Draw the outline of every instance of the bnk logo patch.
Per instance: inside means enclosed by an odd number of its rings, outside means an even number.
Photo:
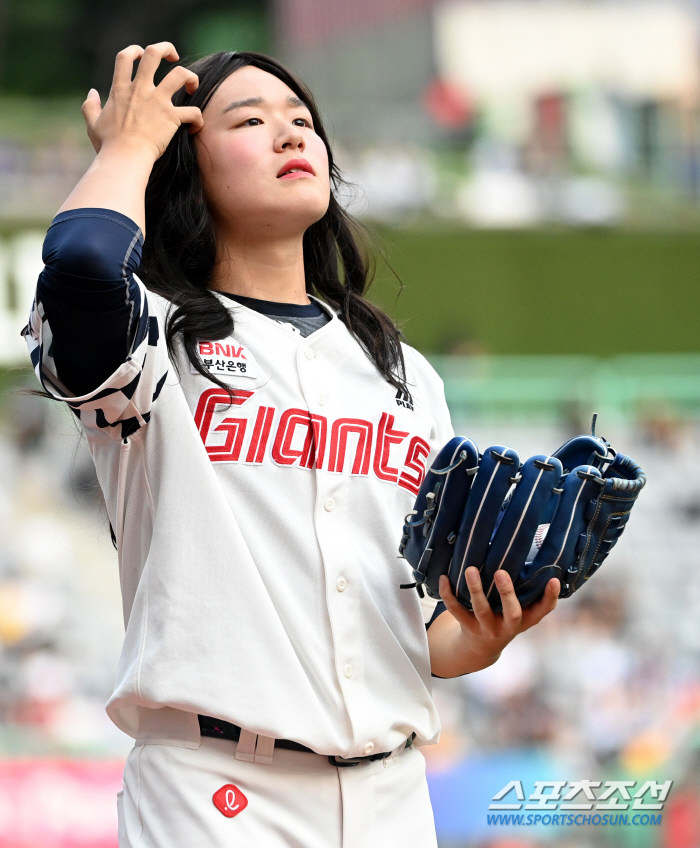
[[[228,784],[223,786],[215,792],[212,799],[214,804],[221,813],[225,816],[231,818],[237,815],[245,809],[248,804],[248,800],[241,790],[233,784]]]

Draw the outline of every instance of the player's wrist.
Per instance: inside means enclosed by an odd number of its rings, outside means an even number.
[[[431,663],[431,671],[440,677],[450,678],[481,670],[493,664],[499,658],[503,645],[501,641],[487,640],[460,622],[447,611],[438,617],[428,631],[428,639]]]
[[[127,167],[131,170],[136,169],[148,169],[149,174],[161,152],[155,143],[148,140],[124,137],[118,137],[103,142],[99,151],[96,156],[96,164],[101,167],[107,167],[114,165],[120,168]]]
[[[440,677],[451,678],[482,670],[494,664],[501,655],[501,651],[484,650],[479,646],[473,644],[473,636],[470,644],[445,645],[441,651],[436,645],[431,651],[431,671]]]
[[[500,657],[504,646],[500,639],[495,646],[490,638],[487,643],[462,625],[455,650],[460,656],[461,662],[470,666],[470,670],[480,670],[494,664]]]

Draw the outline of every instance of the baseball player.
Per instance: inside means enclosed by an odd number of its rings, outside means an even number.
[[[448,678],[489,666],[512,638],[554,609],[559,583],[552,579],[541,601],[522,611],[505,572],[498,575],[504,613],[496,616],[485,599],[476,569],[470,579],[474,612],[466,612],[443,582],[440,605],[398,588],[410,578],[410,567],[395,555],[403,520],[412,505],[432,455],[453,435],[441,381],[420,353],[401,343],[393,323],[363,296],[372,277],[353,223],[334,197],[340,178],[316,107],[308,90],[273,59],[250,53],[220,53],[172,70],[156,87],[153,77],[162,59],[178,60],[173,44],[127,47],[117,56],[113,85],[104,108],[92,90],[82,109],[97,156],[52,223],[44,245],[45,266],[25,334],[34,366],[47,393],[72,408],[88,439],[117,545],[126,635],[108,715],[134,742],[118,800],[120,848],[261,847],[426,848],[437,844],[420,746],[437,741],[440,726],[430,694],[431,674]]]

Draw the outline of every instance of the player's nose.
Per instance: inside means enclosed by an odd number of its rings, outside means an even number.
[[[279,152],[293,150],[303,151],[306,146],[305,140],[301,128],[292,125],[283,129],[277,136],[275,142],[275,150]]]

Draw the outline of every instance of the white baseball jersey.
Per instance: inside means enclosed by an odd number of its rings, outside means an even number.
[[[398,585],[413,581],[409,565],[396,554],[405,515],[410,511],[430,456],[453,435],[441,380],[425,359],[411,347],[404,347],[410,400],[389,385],[342,322],[331,311],[331,321],[307,338],[264,315],[218,295],[235,317],[234,335],[222,341],[200,340],[197,351],[205,367],[236,390],[232,405],[226,392],[195,372],[182,350],[170,362],[162,329],[170,303],[140,285],[142,314],[129,357],[107,381],[88,395],[73,398],[57,377],[51,354],[51,331],[40,304],[35,304],[26,333],[34,366],[46,390],[68,402],[83,424],[117,538],[126,635],[108,713],[117,726],[135,738],[168,738],[167,722],[187,715],[190,746],[199,744],[198,714],[215,716],[267,737],[292,739],[321,753],[347,757],[392,750],[414,731],[419,744],[437,740],[440,725],[431,697],[429,656],[424,621],[435,604]]]

